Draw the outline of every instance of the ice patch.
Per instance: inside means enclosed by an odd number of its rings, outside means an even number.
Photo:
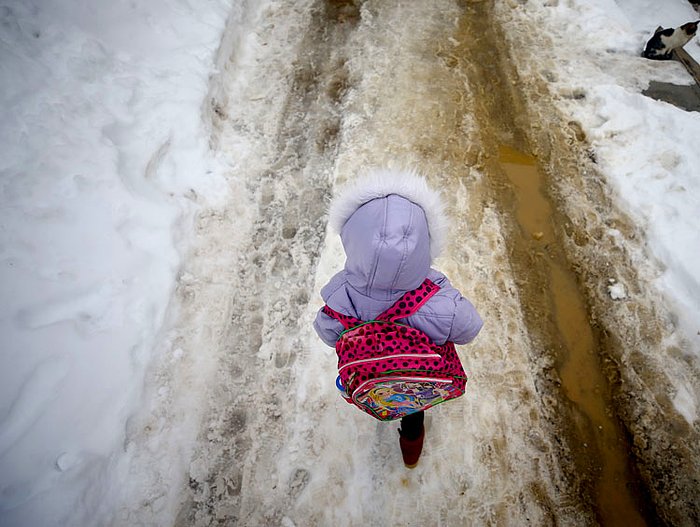
[[[620,283],[613,283],[608,285],[607,289],[610,296],[613,300],[622,300],[627,298],[626,290],[624,285]]]

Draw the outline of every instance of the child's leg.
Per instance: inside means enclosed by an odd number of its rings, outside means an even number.
[[[421,436],[423,431],[424,417],[424,411],[420,411],[406,416],[401,419],[401,436],[410,441],[414,440]]]
[[[420,411],[401,418],[401,428],[399,431],[400,438],[399,439],[404,464],[409,468],[414,468],[418,462],[422,450],[424,438],[424,412]]]

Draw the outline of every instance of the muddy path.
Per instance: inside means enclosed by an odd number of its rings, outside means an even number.
[[[696,431],[683,424],[664,395],[673,372],[649,357],[664,340],[663,309],[650,294],[634,305],[611,302],[606,288],[611,277],[640,293],[643,279],[631,258],[641,237],[610,201],[582,133],[551,106],[545,80],[527,77],[528,58],[514,51],[523,42],[503,34],[504,24],[524,24],[504,7],[482,2],[278,1],[260,15],[254,61],[246,63],[254,80],[241,89],[239,56],[225,57],[220,89],[213,91],[214,144],[233,159],[231,179],[250,208],[225,224],[251,234],[230,256],[228,319],[215,356],[216,374],[208,385],[208,407],[176,525],[615,525],[692,524],[697,518],[693,464],[697,458]],[[477,307],[487,324],[475,344],[459,349],[471,381],[462,404],[444,405],[428,412],[426,450],[418,468],[409,472],[401,465],[395,426],[372,422],[340,401],[333,387],[335,360],[309,327],[319,303],[318,289],[344,262],[338,239],[326,233],[325,205],[336,187],[369,165],[414,166],[444,191],[453,226],[447,252],[435,263]],[[604,235],[613,224],[627,239],[617,246]],[[253,153],[241,163],[241,144]]]
[[[597,164],[595,151],[591,149],[578,123],[568,118],[566,112],[553,112],[551,108],[567,108],[586,97],[585,91],[552,89],[557,76],[551,68],[557,60],[557,45],[532,27],[532,19],[525,23],[523,12],[506,5],[494,4],[493,14],[499,22],[503,40],[508,42],[513,70],[511,81],[519,87],[530,126],[526,136],[548,180],[547,191],[555,208],[556,226],[560,232],[561,248],[565,253],[587,306],[591,326],[594,332],[600,369],[607,383],[606,412],[618,422],[626,439],[628,461],[637,495],[650,504],[642,509],[651,524],[694,525],[700,521],[700,503],[696,498],[700,483],[697,473],[700,466],[700,430],[681,415],[675,402],[688,386],[699,386],[700,372],[688,345],[675,331],[673,314],[666,305],[660,292],[650,286],[662,268],[647,252],[643,227],[634,223],[617,206]],[[592,67],[605,71],[634,68],[634,57],[589,57]],[[613,282],[626,285],[628,297],[622,301],[613,301],[608,288]],[[529,51],[536,45],[547,52],[532,61]]]
[[[298,313],[306,309],[313,286],[313,277],[325,231],[325,209],[331,192],[330,177],[340,126],[338,104],[346,90],[347,73],[344,67],[343,41],[358,11],[338,5],[316,5],[310,2],[285,2],[261,14],[258,49],[252,68],[253,82],[230,93],[246,60],[233,49],[221,58],[221,75],[211,97],[214,145],[233,157],[231,180],[236,197],[245,203],[248,214],[228,215],[227,229],[248,233],[244,242],[230,251],[228,265],[236,271],[229,283],[226,334],[216,353],[216,372],[207,388],[210,411],[205,418],[200,443],[192,461],[187,494],[174,522],[178,525],[209,525],[213,523],[254,525],[280,519],[277,513],[260,510],[260,496],[252,490],[268,491],[269,469],[262,466],[277,458],[286,438],[292,434],[289,419],[293,410],[288,395],[295,385],[292,367],[305,345],[300,335]],[[300,468],[289,485],[274,493],[276,510],[290,506],[309,474]]]
[[[558,228],[564,219],[558,211],[557,197],[550,189],[550,181],[532,153],[538,149],[527,132],[538,125],[528,118],[526,97],[519,87],[508,49],[504,49],[503,29],[498,29],[491,2],[467,3],[459,28],[462,45],[457,51],[459,57],[470,57],[463,65],[472,93],[472,110],[479,125],[482,157],[479,165],[487,177],[487,190],[503,217],[513,270],[532,345],[530,353],[536,385],[540,394],[551,396],[554,403],[543,406],[543,413],[564,442],[574,472],[567,476],[579,486],[583,500],[595,513],[597,521],[605,525],[645,525],[644,517],[653,518],[653,510],[646,507],[645,490],[628,456],[630,447],[613,407],[608,383],[602,371],[599,336],[591,324],[587,297],[577,284],[577,276],[563,247],[562,237],[567,235]],[[576,174],[562,174],[574,178]]]

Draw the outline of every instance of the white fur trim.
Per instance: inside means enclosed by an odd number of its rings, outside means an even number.
[[[372,200],[392,194],[400,195],[421,207],[426,215],[430,237],[430,253],[432,259],[436,258],[442,250],[445,242],[447,227],[447,222],[441,197],[438,192],[429,187],[425,179],[414,171],[404,171],[384,169],[376,169],[369,172],[364,176],[346,185],[332,201],[330,205],[329,216],[329,223],[334,230],[339,233],[345,223],[360,206]]]

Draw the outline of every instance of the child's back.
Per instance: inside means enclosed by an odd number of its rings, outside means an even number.
[[[346,256],[345,268],[335,275],[321,291],[323,299],[332,311],[364,321],[372,320],[390,308],[407,292],[415,290],[427,279],[441,288],[412,315],[397,321],[421,330],[438,346],[450,342],[466,344],[475,338],[483,324],[473,305],[452,286],[444,275],[429,266],[441,250],[447,225],[440,197],[419,176],[404,172],[377,171],[351,185],[331,204],[330,223],[340,233]],[[414,466],[420,454],[424,436],[423,411],[403,417],[400,433],[400,442],[406,466]],[[320,310],[313,325],[323,341],[333,348],[345,328],[341,322]]]
[[[456,290],[442,273],[430,268],[431,260],[437,257],[442,247],[446,225],[439,195],[428,187],[423,179],[411,174],[384,171],[375,173],[348,188],[332,202],[330,222],[340,233],[347,259],[343,270],[336,274],[322,290],[321,295],[328,306],[338,312],[364,320],[371,320],[394,304],[403,294],[416,288],[427,278],[442,288],[417,313],[402,322],[423,331],[438,345],[449,340],[457,344],[467,344],[477,335],[483,324],[473,305]],[[315,329],[323,341],[333,347],[343,329],[343,325],[320,311],[315,322]]]

